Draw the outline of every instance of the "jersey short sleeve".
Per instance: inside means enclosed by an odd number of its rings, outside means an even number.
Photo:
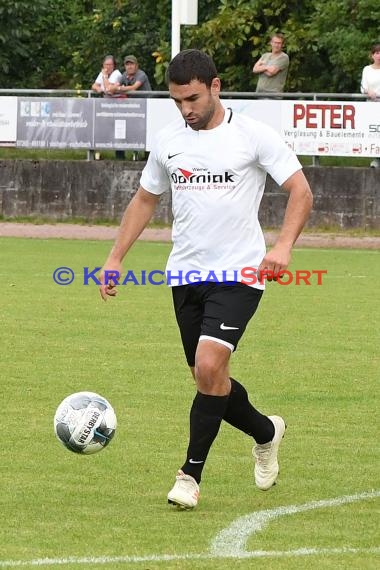
[[[161,137],[157,135],[147,162],[142,172],[140,180],[140,184],[144,189],[153,194],[158,195],[162,194],[170,189],[170,181],[168,172],[164,165],[160,159],[160,149]]]
[[[257,160],[260,165],[274,180],[280,186],[292,175],[303,168],[296,155],[286,144],[279,134],[271,127],[266,124],[264,128],[260,128],[257,146]]]

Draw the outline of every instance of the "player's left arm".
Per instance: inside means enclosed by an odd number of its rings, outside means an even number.
[[[259,271],[273,272],[274,278],[281,271],[286,269],[290,262],[292,248],[303,228],[309,216],[313,202],[312,192],[303,171],[299,170],[289,177],[281,186],[289,193],[288,201],[281,230],[274,246],[264,257],[259,267]]]

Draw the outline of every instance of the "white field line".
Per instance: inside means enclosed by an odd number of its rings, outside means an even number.
[[[93,564],[101,565],[121,563],[128,564],[154,562],[168,562],[182,560],[214,560],[218,558],[250,559],[261,558],[290,558],[306,556],[354,554],[361,554],[364,556],[370,554],[380,554],[380,547],[368,548],[369,549],[344,547],[342,548],[303,548],[291,550],[279,551],[256,551],[246,552],[238,556],[215,556],[209,553],[202,554],[166,555],[126,556],[82,557],[54,558],[48,558],[29,560],[18,560],[0,561],[0,568],[35,567],[76,564],[78,565]]]
[[[248,538],[252,535],[263,530],[271,521],[277,519],[282,516],[304,512],[316,509],[334,507],[376,497],[380,497],[380,491],[372,491],[358,494],[339,497],[338,498],[314,501],[300,505],[281,506],[276,508],[255,512],[239,518],[234,521],[230,526],[220,532],[212,542],[210,550],[215,556],[225,556],[237,557],[247,555],[246,545]]]
[[[246,558],[289,558],[305,556],[356,554],[380,554],[380,547],[362,548],[343,547],[339,548],[302,548],[290,550],[266,551],[259,550],[253,551],[246,551],[246,542],[251,535],[261,531],[273,520],[285,515],[298,513],[316,509],[333,507],[373,498],[380,497],[380,491],[372,491],[359,494],[318,501],[314,501],[300,505],[283,506],[254,513],[236,519],[230,526],[219,533],[213,541],[209,552],[198,554],[129,556],[77,557],[55,558],[46,558],[27,560],[0,560],[0,568],[34,567],[76,564],[78,565],[97,564],[101,565],[121,563],[171,562],[169,561],[227,558],[241,559]]]

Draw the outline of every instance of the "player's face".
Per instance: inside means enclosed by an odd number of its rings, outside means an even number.
[[[172,83],[169,84],[169,91],[171,96],[187,124],[194,130],[209,129],[214,127],[214,117],[220,89],[220,80],[216,77],[212,82],[211,87],[207,87],[206,84],[202,83],[197,80],[192,80],[189,84],[179,85]]]

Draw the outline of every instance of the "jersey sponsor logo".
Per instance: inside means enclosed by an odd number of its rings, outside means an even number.
[[[239,330],[239,327],[228,326],[223,323],[220,325],[220,329],[223,330]]]
[[[223,173],[213,173],[205,169],[204,171],[198,172],[195,173],[182,168],[178,168],[180,175],[175,172],[171,174],[172,181],[176,184],[207,184],[211,183],[228,184],[234,184],[234,174],[228,171],[224,171]]]

